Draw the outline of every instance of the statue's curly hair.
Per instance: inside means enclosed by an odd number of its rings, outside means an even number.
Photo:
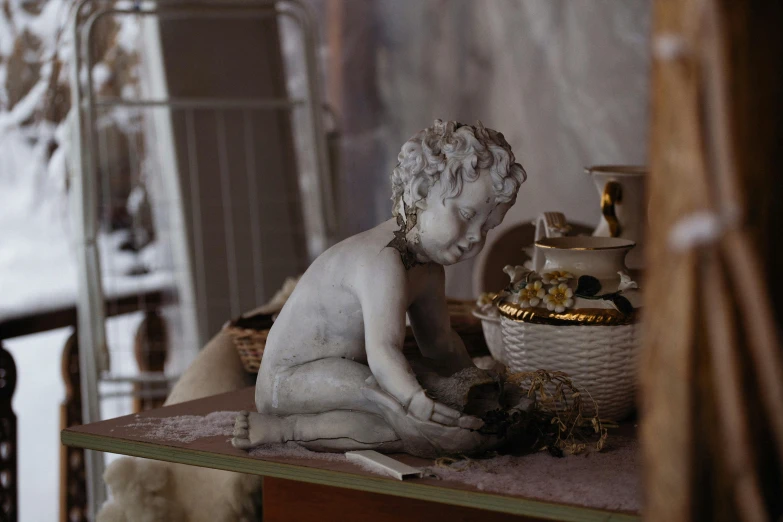
[[[515,156],[502,133],[484,127],[479,120],[474,126],[452,121],[444,122],[437,118],[432,126],[421,131],[404,143],[398,156],[398,163],[391,176],[393,209],[395,217],[399,212],[401,198],[409,208],[426,195],[430,188],[441,176],[445,176],[443,200],[460,195],[464,181],[471,182],[477,180],[480,174],[479,169],[488,169],[492,179],[496,203],[514,203],[520,185],[526,180],[526,172],[520,164],[515,162]],[[411,187],[416,180],[421,189],[412,192]]]

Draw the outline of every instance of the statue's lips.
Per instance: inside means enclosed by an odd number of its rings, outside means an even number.
[[[457,247],[450,250],[449,251],[450,256],[453,260],[453,262],[456,262],[460,260],[464,252],[458,247]]]
[[[460,258],[470,249],[467,247],[463,247],[459,245],[456,245],[457,252],[456,256],[458,260]]]

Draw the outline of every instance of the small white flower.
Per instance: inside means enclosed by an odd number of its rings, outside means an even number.
[[[534,281],[529,283],[528,283],[522,288],[521,288],[517,297],[517,303],[524,308],[533,307],[537,306],[545,295],[545,291],[543,288],[541,281]]]
[[[561,313],[574,305],[573,292],[566,283],[562,283],[557,286],[550,287],[548,294],[544,296],[544,301],[548,310]]]
[[[503,269],[503,272],[509,276],[511,285],[514,285],[522,281],[529,272],[529,270],[523,266],[519,265],[514,266],[510,265],[506,265]]]
[[[497,315],[497,308],[495,304],[495,300],[498,294],[490,293],[482,293],[479,297],[476,303],[478,309],[482,314],[487,315]]]
[[[477,299],[476,304],[479,307],[483,306],[487,304],[491,304],[495,297],[495,294],[485,292],[485,293],[480,294],[479,298]]]
[[[626,273],[622,271],[616,272],[620,275],[621,281],[618,288],[619,291],[622,291],[630,289],[637,289],[638,285],[635,281],[631,280],[630,276]]]
[[[566,271],[551,271],[553,272],[544,273],[542,276],[543,283],[546,284],[558,285],[558,284],[567,282],[569,280],[574,278],[574,275]]]

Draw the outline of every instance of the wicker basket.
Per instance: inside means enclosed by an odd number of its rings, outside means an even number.
[[[266,341],[274,319],[274,314],[255,314],[248,316],[243,316],[226,324],[223,328],[231,337],[246,371],[250,373],[258,373]]]
[[[602,419],[621,420],[634,410],[637,372],[637,362],[639,342],[638,325],[635,319],[624,324],[601,324],[539,324],[524,321],[501,309],[501,325],[505,348],[506,364],[511,372],[522,372],[539,370],[562,371],[568,374],[577,386],[587,391],[598,405],[598,414]],[[591,401],[585,401],[585,413],[593,415]]]

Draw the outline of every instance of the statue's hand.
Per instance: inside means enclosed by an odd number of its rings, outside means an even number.
[[[453,425],[446,425],[429,420],[423,420],[405,409],[396,399],[373,383],[369,383],[361,390],[365,397],[377,406],[382,416],[391,426],[402,440],[406,452],[418,456],[430,458],[453,453],[473,453],[492,445],[494,437],[483,435],[476,431],[460,426],[461,419],[475,419],[480,425],[481,421],[473,417],[465,416],[459,414]],[[428,403],[420,398],[416,400],[415,410],[421,408],[423,413],[430,411],[419,405]],[[435,412],[437,402],[424,396],[433,403],[431,411]],[[445,405],[439,405],[453,411]]]
[[[478,429],[484,424],[481,420],[473,416],[463,415],[458,411],[451,408],[428,397],[423,389],[413,396],[407,408],[407,413],[419,420],[424,421],[429,421],[446,426],[458,426],[462,428],[474,429]]]

